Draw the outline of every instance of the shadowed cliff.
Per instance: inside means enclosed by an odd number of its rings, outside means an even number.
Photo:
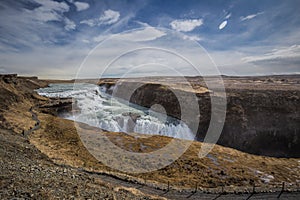
[[[226,91],[227,101],[227,109],[225,123],[218,144],[255,154],[279,157],[300,157],[300,149],[298,148],[300,144],[300,89],[299,88],[300,76],[271,76],[269,77],[223,77]],[[159,104],[164,107],[168,115],[181,119],[181,106],[173,90],[165,86],[162,78],[136,79],[121,80],[115,88],[120,88],[121,92],[114,92],[114,96],[126,99],[133,103],[149,108],[155,104]],[[188,80],[195,89],[195,93],[198,99],[200,114],[199,128],[197,132],[197,141],[203,141],[211,119],[211,96],[217,95],[212,91],[205,90],[207,86],[201,77],[189,77]],[[112,94],[112,86],[119,80],[115,79],[103,79],[98,84],[108,88],[107,92]],[[135,90],[129,98],[127,96],[128,90],[134,86],[142,83],[142,85]],[[191,99],[187,98],[182,100],[184,105],[190,105]],[[194,118],[190,118],[185,122],[190,125],[195,122]],[[178,89],[182,95],[191,92],[186,90]],[[212,82],[215,78],[211,77]],[[174,83],[177,77],[174,77]],[[202,88],[199,92],[199,87]]]

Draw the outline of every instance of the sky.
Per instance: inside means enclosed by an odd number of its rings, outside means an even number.
[[[0,0],[0,73],[17,73],[21,75],[35,75],[42,78],[61,79],[71,79],[77,77],[79,73],[84,77],[97,78],[105,71],[105,76],[119,77],[124,76],[175,75],[171,71],[184,75],[197,75],[197,69],[202,75],[218,73],[228,75],[300,74],[300,0],[253,0],[249,1],[241,0],[159,0],[126,0],[122,1],[100,0]],[[183,57],[192,62],[196,70],[184,61]],[[107,67],[112,60],[119,56],[118,60]]]

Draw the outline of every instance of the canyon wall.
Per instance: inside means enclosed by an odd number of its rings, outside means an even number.
[[[252,87],[254,82],[251,87],[226,87],[227,103],[227,109],[225,123],[220,137],[217,143],[224,146],[230,147],[250,153],[261,155],[279,157],[300,157],[300,151],[299,147],[300,141],[300,91],[294,88],[286,90],[281,88],[276,89],[272,86],[264,87]],[[149,108],[155,104],[159,104],[163,106],[168,115],[181,119],[181,110],[183,105],[192,112],[193,108],[189,108],[191,98],[184,98],[180,105],[174,91],[160,83],[143,83],[132,81],[124,81],[115,86],[113,82],[104,80],[98,84],[108,88],[107,92],[111,94],[114,90],[114,96],[128,100],[133,103]],[[216,95],[212,92],[200,92],[196,94],[198,101],[200,113],[199,127],[197,133],[196,140],[203,141],[211,119],[211,95]],[[190,119],[185,118],[188,125],[190,125],[196,121],[193,115]],[[142,85],[136,89],[130,96],[128,92],[132,88],[136,87],[136,83]],[[180,91],[181,95],[190,96],[184,94],[190,91]]]

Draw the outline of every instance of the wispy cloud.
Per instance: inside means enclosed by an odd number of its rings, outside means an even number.
[[[120,16],[120,13],[116,11],[110,10],[111,9],[104,11],[104,14],[100,16],[102,17],[99,18],[99,23],[101,24],[110,25],[115,23],[119,20]]]
[[[133,31],[123,33],[104,35],[100,35],[94,38],[94,41],[99,42],[103,40],[105,38],[113,37],[117,39],[118,40],[128,41],[135,42],[149,41],[154,40],[163,36],[167,34],[163,31],[155,28],[153,27],[147,26],[141,29],[137,29]]]
[[[188,40],[196,41],[200,41],[204,39],[196,35],[183,35],[183,39]]]
[[[98,18],[83,20],[79,23],[84,24],[86,24],[92,27],[95,26],[106,25],[110,25],[115,23],[119,20],[120,16],[120,13],[117,11],[112,10],[108,9],[109,10],[104,11],[104,13]]]
[[[293,1],[284,2],[278,1],[264,3],[263,6],[250,3],[246,1],[241,2],[239,7],[231,7],[227,5],[208,4],[204,1],[194,2],[187,4],[191,11],[177,4],[161,3],[154,1],[124,1],[116,2],[107,0],[99,1],[75,0],[22,0],[18,1],[0,0],[0,57],[1,63],[0,71],[15,72],[26,74],[33,74],[56,77],[61,74],[65,77],[71,77],[87,53],[99,43],[110,36],[116,36],[125,43],[131,41],[140,44],[152,45],[153,43],[165,41],[167,45],[175,45],[178,38],[169,38],[169,32],[163,30],[170,28],[177,31],[174,35],[180,36],[186,44],[197,40],[215,58],[215,62],[220,66],[220,70],[235,71],[239,74],[246,74],[282,72],[292,73],[299,70],[300,58],[299,42],[300,37],[299,33],[300,17],[298,10],[299,2]],[[124,46],[120,46],[117,42],[108,49],[102,51],[94,62],[99,66],[99,59],[105,59],[119,51],[124,50]],[[137,61],[132,58],[127,62],[127,70]],[[183,48],[178,44],[178,48],[188,52],[195,50],[187,47]],[[168,57],[164,64],[174,64]],[[130,32],[122,32],[139,27],[143,28]],[[161,73],[159,65],[154,69]],[[120,66],[120,70],[124,70],[124,65]],[[97,71],[93,71],[93,75],[97,75]],[[116,70],[113,74],[119,74]]]
[[[139,29],[135,31],[128,33],[120,34],[118,38],[119,39],[123,40],[139,42],[142,41],[149,41],[154,40],[163,36],[167,34],[166,33],[153,27],[146,27],[146,28],[139,30]]]
[[[244,17],[245,16],[240,17],[241,21],[249,20],[254,18],[258,16],[259,15],[263,14],[263,12],[259,12],[259,13],[249,15]]]
[[[279,49],[274,49],[271,51],[267,53],[260,55],[259,55],[244,57],[242,60],[245,62],[249,62],[256,63],[262,61],[277,61],[285,59],[296,58],[300,61],[300,45],[292,45],[292,46],[277,48]]]
[[[170,23],[171,28],[177,31],[185,32],[189,32],[195,29],[195,28],[200,26],[203,25],[203,19],[186,19],[188,20],[178,19],[180,20],[175,20]]]
[[[84,2],[75,2],[74,4],[76,7],[77,11],[82,11],[88,9],[90,7],[88,3]]]
[[[84,20],[80,21],[80,24],[85,24],[92,27],[97,25],[97,21],[99,20],[96,19],[86,19],[88,20]]]
[[[225,18],[225,19],[229,19],[230,18],[232,14],[230,13],[226,15]]]
[[[126,16],[125,16],[117,22],[114,24],[113,24],[99,35],[93,37],[93,42],[100,42],[104,40],[113,35],[111,32],[116,29],[119,29],[121,27],[127,26],[130,19],[132,19],[134,16],[135,15],[131,13]],[[143,26],[145,27],[149,27],[149,25],[147,26]]]
[[[75,22],[74,22],[67,18],[63,19],[65,20],[65,27],[64,27],[67,31],[74,30],[76,29],[76,25]]]
[[[35,7],[19,7],[18,2],[9,1],[10,3],[4,2],[0,2],[2,9],[0,14],[0,18],[6,20],[1,20],[1,26],[0,51],[25,51],[40,46],[53,44],[58,42],[66,37],[64,30],[71,30],[75,28],[74,23],[63,15],[71,9],[65,2],[59,2],[47,0],[32,0],[31,3],[34,3]]]
[[[25,10],[26,12],[32,16],[33,20],[37,20],[42,22],[55,21],[59,21],[62,19],[61,14],[65,12],[69,11],[69,6],[64,2],[59,2],[48,0],[36,0],[35,2],[40,5],[40,6],[33,10]]]
[[[226,27],[227,23],[228,23],[227,20],[223,21],[219,26],[219,30],[221,30]]]

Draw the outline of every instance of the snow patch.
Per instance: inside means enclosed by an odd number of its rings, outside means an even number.
[[[268,183],[275,178],[274,177],[273,175],[264,174],[262,178],[261,176],[261,180],[262,180],[266,183]]]

